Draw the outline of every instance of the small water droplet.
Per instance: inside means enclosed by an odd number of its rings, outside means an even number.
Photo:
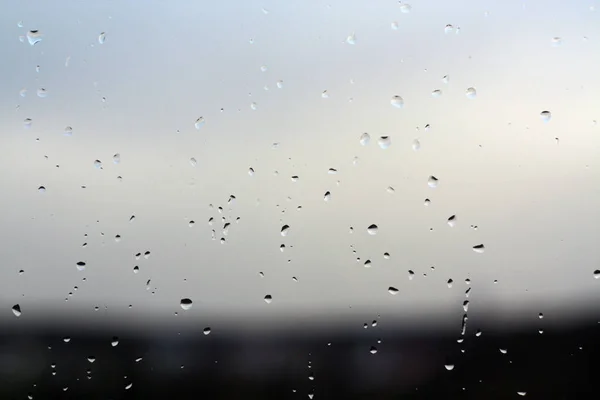
[[[593,273],[594,278],[596,279],[600,279],[600,270],[595,270]]]
[[[329,95],[327,90],[325,90],[321,93],[321,97],[325,99],[329,98]]]
[[[16,317],[20,317],[21,315],[21,309],[19,304],[15,304],[12,308],[13,315],[14,314]]]
[[[397,288],[389,286],[388,291],[391,295],[395,295],[397,294],[399,290]]]
[[[28,118],[24,119],[24,128],[28,129],[31,128],[32,123],[32,119],[31,118]]]
[[[64,337],[63,340],[65,343],[69,343],[71,340],[71,338],[67,336],[68,337]]]
[[[180,306],[183,310],[187,310],[186,311],[191,309],[193,304],[192,300],[188,298],[182,298],[180,301]]]
[[[189,161],[192,167],[196,167],[197,165],[197,161],[196,159],[192,157]]]
[[[391,145],[391,138],[388,136],[381,136],[378,140],[377,142],[380,148],[382,149],[386,149],[390,147]]]
[[[290,227],[289,225],[283,225],[280,232],[281,236],[285,236],[284,237],[288,235]]]
[[[456,224],[457,219],[455,215],[453,215],[448,218],[447,222],[450,227],[454,227]]]
[[[527,392],[522,391],[518,391],[517,394],[520,396],[526,396]]]
[[[369,235],[376,235],[378,232],[378,226],[374,224],[370,224],[372,225],[368,226],[367,231]]]
[[[47,89],[43,88],[39,88],[37,91],[37,96],[41,98],[46,98],[48,96],[48,92]]]
[[[363,265],[366,268],[370,268],[372,263],[370,260],[366,260]],[[357,259],[357,261],[359,260],[361,259]]]
[[[449,24],[445,25],[444,29],[444,33],[447,34],[448,34],[452,33],[454,29],[453,25]]]
[[[353,33],[347,37],[346,42],[351,45],[355,45],[356,43],[356,37],[354,33]]]
[[[361,134],[359,138],[359,143],[363,146],[365,146],[369,144],[370,140],[370,136],[369,134],[365,132],[366,133]]]
[[[136,275],[139,271],[139,266],[134,266],[133,271]]]
[[[204,335],[209,335],[211,332],[211,328],[209,327],[205,327],[203,331]]]
[[[383,254],[384,259],[390,259],[390,254],[386,252]]]
[[[410,13],[412,9],[412,6],[410,4],[406,3],[401,3],[400,6],[400,11],[403,13]]]
[[[404,101],[402,97],[398,95],[394,95],[391,99],[391,101],[390,101],[392,106],[400,109],[403,108],[404,104]]]
[[[77,268],[80,272],[81,271],[85,270],[86,264],[85,262],[81,261],[80,261],[76,263]]]
[[[93,363],[94,363],[96,359],[94,356],[90,356],[88,357],[87,358],[88,362]]]
[[[420,141],[418,139],[414,139],[412,144],[412,148],[415,152],[416,151],[420,150],[421,146]]]
[[[453,282],[453,280],[452,279],[448,279],[447,284],[448,288],[452,288]]]
[[[445,367],[446,370],[450,371],[454,369],[454,365],[452,364],[446,364]]]
[[[442,81],[444,84],[448,84],[449,80],[449,75],[445,75],[442,77]]]
[[[279,89],[283,88],[283,80],[278,80],[276,84]]]
[[[551,42],[553,47],[557,47],[561,45],[562,43],[562,38],[558,37],[553,37]]]
[[[43,36],[38,30],[29,30],[27,34],[27,39],[30,45],[32,46],[38,43],[42,40]]]
[[[473,251],[475,251],[477,253],[483,253],[485,250],[485,246],[482,244],[477,245],[473,246]]]
[[[438,89],[434,90],[431,94],[431,95],[433,98],[437,98],[441,97],[442,93],[442,90]]]
[[[436,188],[438,185],[438,179],[434,176],[430,176],[428,179],[428,186],[431,188]]]
[[[43,186],[39,186],[38,188],[38,192],[43,193],[47,192],[46,191],[46,188]]]
[[[474,99],[477,97],[477,93],[475,88],[474,87],[470,87],[466,89],[465,94],[468,99]]]
[[[98,40],[99,44],[104,44],[106,39],[106,34],[105,32],[101,32],[98,37]]]
[[[115,164],[119,164],[121,160],[121,157],[119,153],[117,153],[113,155],[113,163]]]
[[[408,270],[408,272],[409,280],[413,280],[415,274],[414,271],[410,270]]]
[[[249,177],[250,176],[254,176],[255,171],[254,170],[251,166],[248,170]]]
[[[391,29],[394,30],[398,30],[399,28],[399,26],[397,22],[395,21],[391,23]]]
[[[72,136],[73,132],[73,128],[70,126],[66,126],[64,130],[64,133],[62,133],[66,136]]]
[[[102,168],[102,162],[99,160],[95,160],[93,164],[95,168],[100,169]]]
[[[377,352],[377,348],[375,346],[371,346],[370,349],[370,353],[372,354],[376,354]]]
[[[543,122],[549,122],[551,118],[551,112],[549,111],[542,111],[540,114],[540,116]]]
[[[507,354],[507,349],[500,348],[499,351],[503,354]]]
[[[257,108],[257,103],[253,102],[250,104],[250,108],[253,110],[256,110]]]
[[[268,304],[270,304],[272,301],[272,296],[268,294],[264,297],[264,301]]]
[[[430,199],[425,199],[424,201],[424,205],[427,206],[429,206],[431,203]]]
[[[133,383],[130,383],[125,386],[125,390],[128,390],[132,388]]]
[[[329,191],[327,191],[324,195],[324,201],[327,202],[331,200],[331,195]]]

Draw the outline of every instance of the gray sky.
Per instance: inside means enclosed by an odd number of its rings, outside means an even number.
[[[20,324],[53,315],[99,321],[92,307],[103,307],[102,320],[173,321],[175,311],[188,322],[219,317],[244,320],[289,320],[371,313],[397,318],[439,314],[440,320],[460,324],[466,277],[471,279],[470,313],[510,318],[520,313],[532,320],[539,313],[565,315],[590,308],[600,297],[593,271],[600,268],[599,229],[600,133],[598,99],[600,79],[600,4],[596,1],[411,1],[411,13],[403,13],[397,1],[340,1],[143,2],[79,2],[7,1],[0,17],[0,46],[3,50],[0,133],[2,184],[0,297],[3,319],[15,319],[9,308],[18,303],[23,311]],[[37,28],[44,39],[33,46],[18,38]],[[192,298],[194,306],[184,313],[178,305],[182,297]],[[390,136],[392,145],[384,150],[377,145],[379,136]],[[402,110],[390,105],[395,94],[405,100]],[[359,136],[368,131],[372,140],[361,147]],[[371,223],[380,226],[375,237],[365,231]],[[437,188],[427,186],[431,174],[439,179]],[[201,116],[206,122],[198,131],[193,124]],[[221,218],[232,224],[225,237]],[[35,95],[40,87],[48,90],[45,99]],[[552,112],[548,123],[539,116],[545,110]],[[288,236],[279,235],[284,224],[291,226]],[[77,261],[86,261],[86,271],[77,271]],[[476,88],[476,98],[465,96],[469,87]],[[457,219],[454,228],[445,222],[453,214]],[[400,289],[396,296],[387,293],[390,286]],[[24,119],[32,118],[31,128],[24,129]],[[268,293],[274,298],[270,305],[262,300]],[[471,248],[484,243],[482,255]],[[133,256],[150,250],[148,259]],[[73,136],[62,134],[69,125]],[[112,163],[117,152],[122,162]]]

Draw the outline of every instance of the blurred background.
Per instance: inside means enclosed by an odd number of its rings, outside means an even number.
[[[600,107],[600,5],[596,0],[557,1],[292,1],[58,2],[1,0],[0,47],[5,57],[0,66],[0,178],[2,185],[0,224],[0,398],[357,398],[595,398],[599,356],[594,345],[600,314],[600,212]]]

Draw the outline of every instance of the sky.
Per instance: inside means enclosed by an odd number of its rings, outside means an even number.
[[[157,325],[222,321],[247,326],[304,321],[336,321],[380,315],[382,319],[423,318],[460,328],[465,291],[471,286],[469,315],[480,315],[501,322],[518,318],[535,323],[539,312],[559,320],[583,313],[597,314],[600,282],[592,273],[600,268],[599,227],[600,107],[600,4],[596,1],[409,1],[321,1],[133,2],[108,1],[96,3],[7,0],[0,21],[0,45],[6,57],[1,65],[0,128],[2,187],[0,298],[0,319],[23,324],[49,319]],[[30,46],[26,32],[37,29],[43,40]],[[182,297],[194,301],[190,311],[179,307]],[[17,303],[23,311],[17,320],[10,308]],[[403,108],[393,107],[392,97],[402,96]],[[378,143],[383,135],[392,142],[385,150]],[[360,145],[361,134],[369,133],[369,144]],[[375,236],[366,231],[371,224],[379,226]],[[431,175],[437,178],[436,188],[427,184]],[[480,243],[486,248],[481,254],[472,250]]]

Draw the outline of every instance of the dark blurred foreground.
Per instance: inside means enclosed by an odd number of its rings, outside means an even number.
[[[583,326],[548,330],[541,334],[536,330],[499,335],[484,331],[477,337],[474,332],[466,334],[462,343],[457,343],[458,336],[438,336],[434,332],[410,333],[370,326],[350,335],[344,333],[259,335],[234,335],[214,331],[209,333],[120,336],[115,347],[112,334],[102,332],[73,335],[47,334],[40,330],[15,333],[2,332],[0,338],[0,399],[52,398],[81,399],[274,399],[332,399],[415,399],[419,398],[508,399],[585,399],[600,398],[600,346],[599,324]]]

